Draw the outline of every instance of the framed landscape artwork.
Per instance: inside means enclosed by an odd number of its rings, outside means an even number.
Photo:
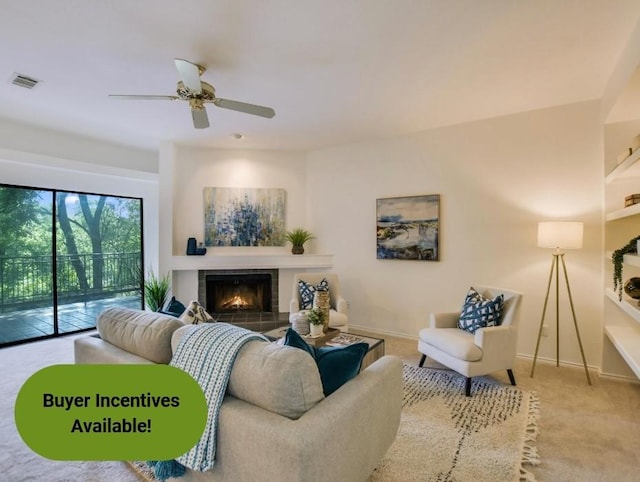
[[[377,219],[377,259],[392,259],[434,261],[439,261],[439,221],[440,195],[426,195],[377,199],[376,213]]]
[[[259,188],[231,188],[205,187],[203,191],[205,240],[206,247],[233,246],[285,246],[285,217],[286,193],[284,189]]]

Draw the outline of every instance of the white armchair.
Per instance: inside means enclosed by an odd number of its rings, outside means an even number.
[[[418,350],[423,354],[418,366],[422,367],[427,357],[431,358],[466,377],[465,393],[470,396],[471,378],[506,369],[512,386],[516,384],[512,369],[515,363],[517,343],[517,326],[519,318],[519,311],[522,294],[517,292],[485,286],[473,286],[479,293],[488,298],[494,298],[501,294],[505,295],[501,322],[499,326],[480,328],[472,334],[456,326],[461,312],[435,313],[430,314],[430,326],[419,331]]]
[[[298,281],[301,280],[311,285],[316,286],[324,279],[326,279],[329,287],[330,303],[330,308],[329,327],[341,329],[339,331],[346,331],[348,327],[348,305],[347,301],[342,295],[339,282],[338,277],[335,273],[298,273],[294,275],[292,291],[292,295],[290,303],[290,321],[293,314],[300,312],[302,305],[302,301],[299,289]]]

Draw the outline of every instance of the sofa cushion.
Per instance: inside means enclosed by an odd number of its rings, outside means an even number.
[[[303,338],[290,327],[285,334],[284,342],[285,346],[290,346],[295,347],[309,354],[314,359],[317,364],[322,382],[324,395],[328,396],[348,381],[355,377],[359,372],[361,367],[362,361],[368,350],[368,345],[365,343],[357,343],[343,347],[315,347],[307,344]]]
[[[423,342],[436,348],[446,353],[455,358],[469,362],[479,361],[482,357],[483,353],[481,348],[474,344],[475,339],[474,335],[464,330],[457,328],[426,328],[419,331],[419,339]]]
[[[181,321],[172,316],[159,313],[116,307],[106,309],[99,314],[96,323],[97,330],[102,339],[124,350],[157,363],[168,364],[172,356],[171,345],[171,339],[173,332],[184,325]]]
[[[227,388],[227,394],[262,408],[292,419],[297,419],[323,399],[322,383],[318,369],[313,359],[297,349],[264,341],[254,340],[245,344],[236,357]],[[188,325],[175,331],[171,344],[174,351],[185,332],[196,327]]]
[[[501,322],[504,300],[504,295],[500,294],[493,299],[484,296],[471,287],[467,293],[458,323],[458,327],[471,333],[475,333],[476,329],[492,326],[498,326]]]

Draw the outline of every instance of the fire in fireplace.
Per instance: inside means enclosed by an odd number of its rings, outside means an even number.
[[[251,313],[257,313],[272,312],[272,277],[270,273],[219,273],[217,274],[206,274],[205,279],[206,303],[207,311],[211,313],[227,313],[240,311]]]

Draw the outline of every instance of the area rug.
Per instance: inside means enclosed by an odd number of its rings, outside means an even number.
[[[523,467],[527,464],[535,465],[540,462],[534,444],[538,431],[537,424],[539,405],[537,395],[484,377],[473,378],[471,398],[464,395],[464,378],[452,371],[403,365],[404,395],[400,426],[396,439],[381,463],[371,476],[370,482],[478,482],[535,481],[534,476]],[[142,462],[130,462],[131,467],[148,482],[156,482],[152,470]]]
[[[539,460],[534,444],[538,431],[539,402],[535,394],[483,377],[473,378],[471,398],[464,395],[464,377],[450,371],[403,365],[404,395],[400,426],[396,440],[377,469],[372,474],[371,481],[382,482],[435,481],[439,482],[492,481],[535,481],[534,476],[524,468],[524,464],[538,464]]]

